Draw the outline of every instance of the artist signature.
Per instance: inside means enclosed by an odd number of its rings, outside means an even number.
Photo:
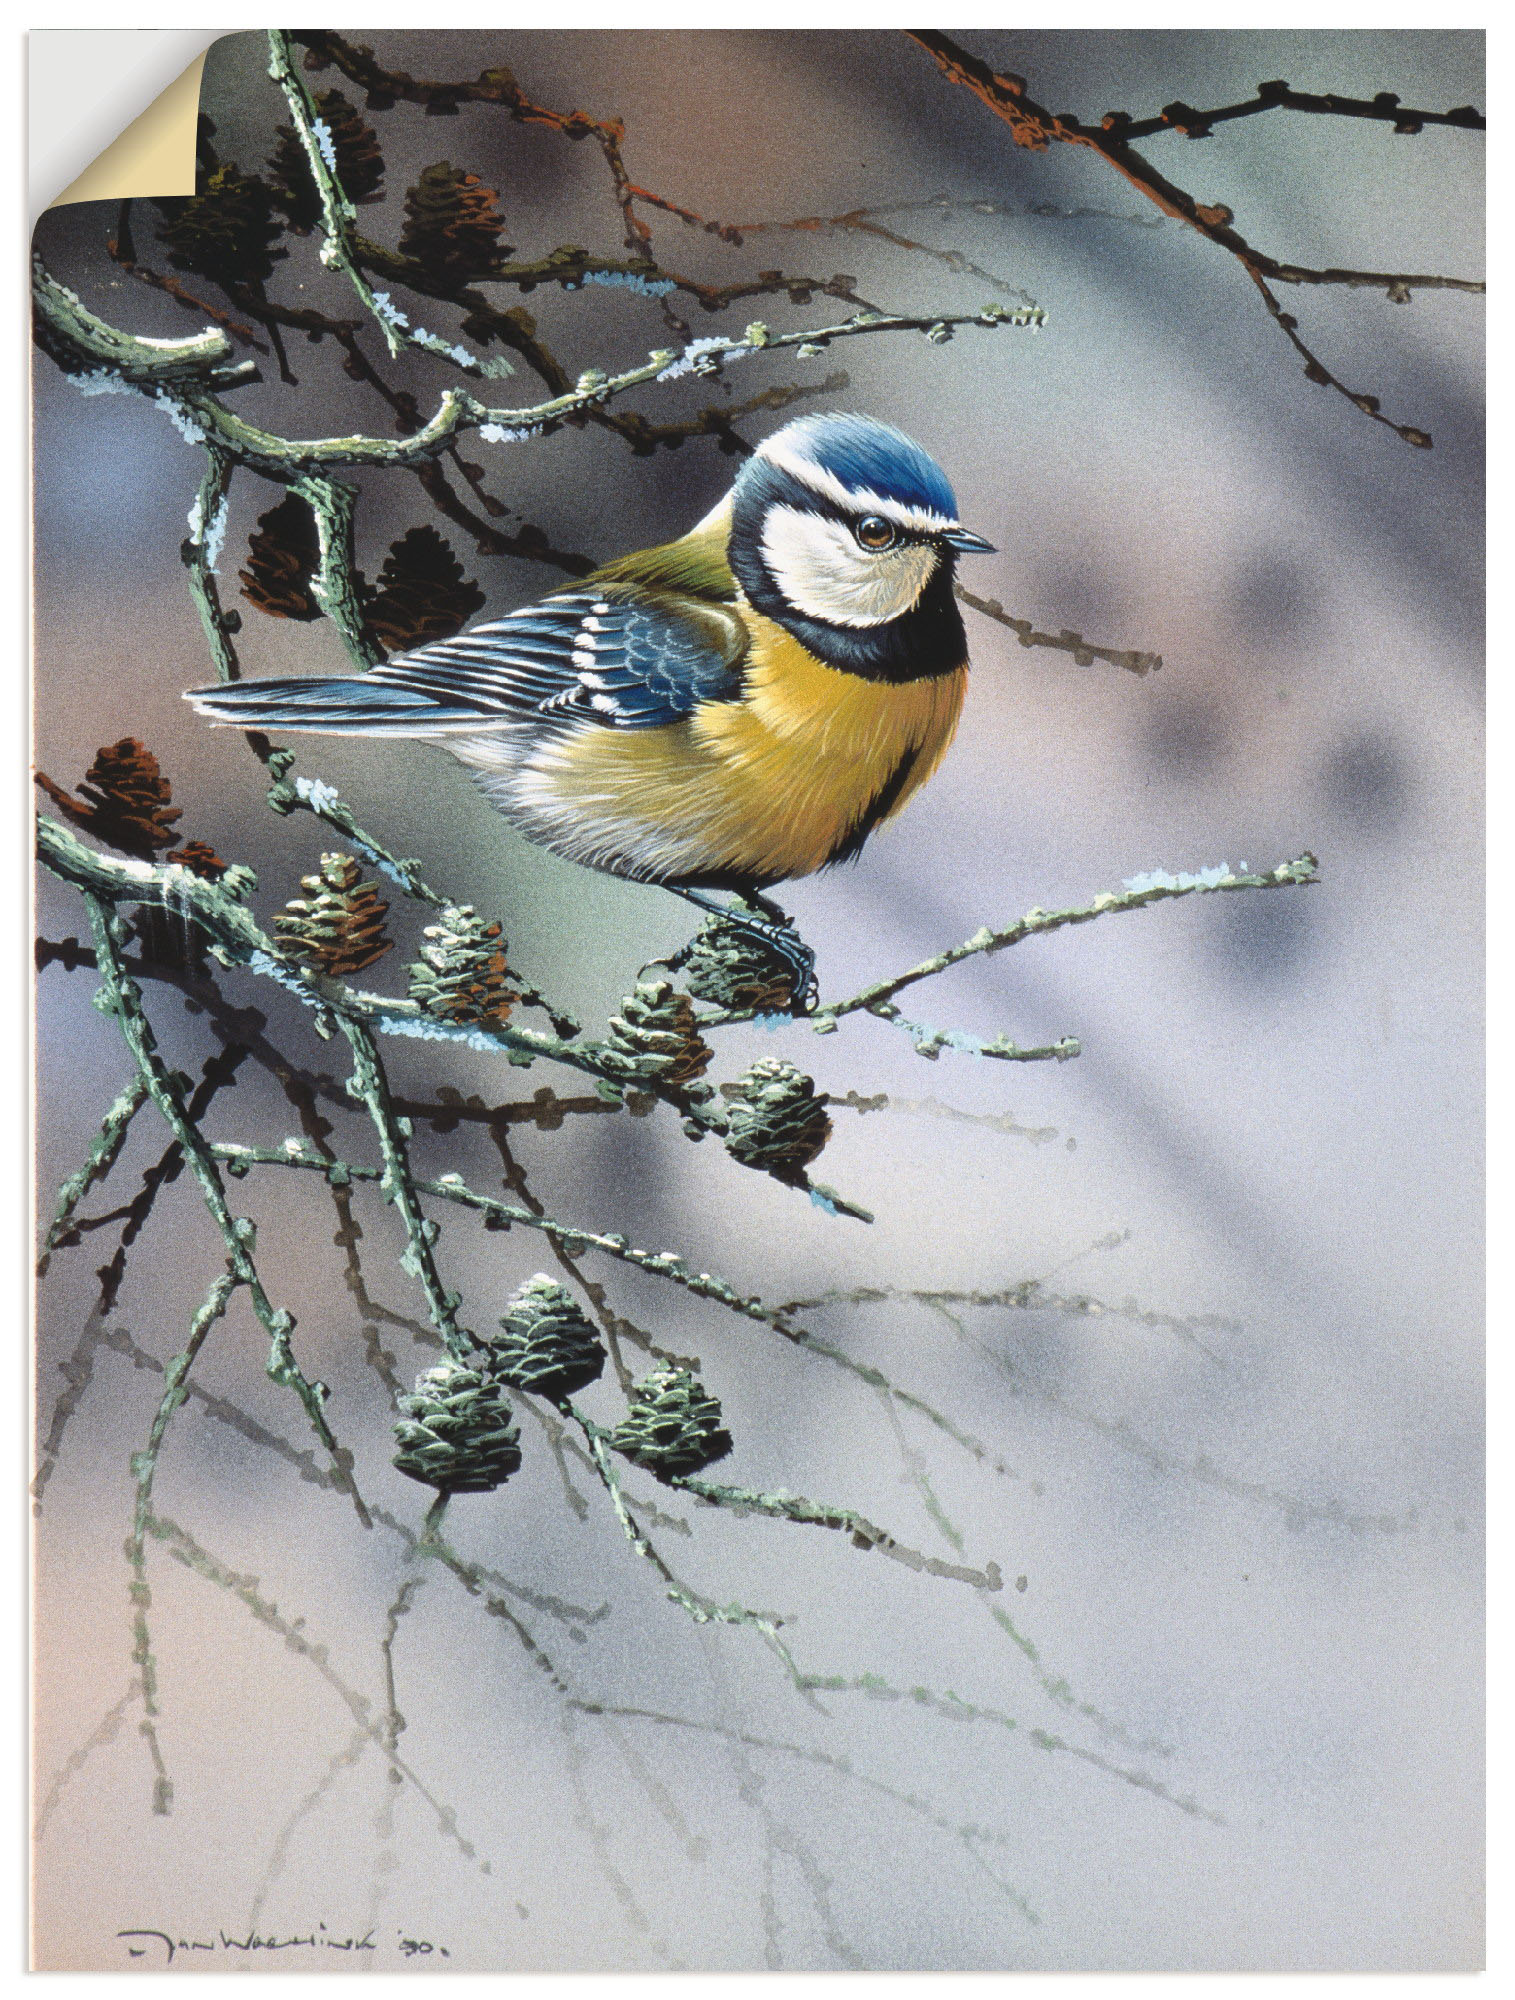
[[[373,1928],[361,1935],[343,1935],[331,1932],[323,1922],[312,1932],[283,1935],[250,1929],[244,1934],[234,1934],[220,1928],[210,1937],[181,1936],[152,1926],[117,1931],[132,1959],[152,1958],[162,1965],[172,1964],[180,1953],[235,1953],[246,1954],[328,1950],[345,1953],[382,1953],[387,1947]],[[406,1960],[432,1955],[445,1959],[450,1956],[447,1948],[397,1930],[392,1948]]]

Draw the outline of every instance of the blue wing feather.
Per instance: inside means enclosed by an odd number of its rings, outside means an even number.
[[[700,703],[738,698],[747,632],[733,606],[609,582],[602,590],[578,589],[388,660],[360,678],[246,682],[190,691],[186,698],[211,719],[250,728],[280,727],[349,733],[423,736],[516,723],[567,727],[587,722],[626,730],[665,726],[688,716]]]

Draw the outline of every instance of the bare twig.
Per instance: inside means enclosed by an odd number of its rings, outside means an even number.
[[[954,586],[956,596],[986,617],[1015,631],[1023,647],[1050,647],[1072,653],[1076,664],[1086,666],[1100,659],[1140,676],[1159,670],[1163,663],[1161,654],[1135,650],[1121,651],[1087,640],[1080,634],[1067,629],[1055,635],[1037,631],[1032,622],[1007,613],[998,599],[982,599],[958,584]]]
[[[1284,312],[1271,284],[1344,285],[1382,289],[1393,303],[1406,303],[1416,288],[1445,288],[1482,293],[1483,281],[1405,273],[1310,269],[1285,263],[1256,249],[1234,227],[1233,213],[1222,204],[1204,204],[1161,173],[1130,142],[1171,128],[1199,138],[1224,120],[1284,108],[1392,122],[1396,131],[1418,132],[1427,122],[1483,130],[1483,119],[1471,106],[1440,114],[1403,110],[1389,92],[1371,100],[1305,96],[1280,83],[1260,86],[1256,102],[1202,114],[1179,103],[1166,107],[1160,119],[1139,122],[1122,113],[1107,113],[1098,127],[1049,111],[1030,96],[1026,80],[1009,72],[996,72],[943,32],[909,29],[910,37],[929,53],[948,80],[968,90],[1009,127],[1015,144],[1036,152],[1062,142],[1092,150],[1164,214],[1180,220],[1236,259],[1257,289],[1268,312],[1304,362],[1307,379],[1337,391],[1366,414],[1415,446],[1428,449],[1433,441],[1425,431],[1382,414],[1377,397],[1348,388],[1302,340],[1294,317]]]
[[[1141,909],[1155,903],[1198,894],[1221,893],[1314,885],[1319,879],[1316,858],[1309,853],[1262,873],[1239,872],[1225,866],[1174,875],[1159,870],[1127,881],[1120,892],[1105,892],[1086,905],[1050,912],[1037,908],[1002,930],[981,929],[963,943],[886,980],[878,981],[847,1000],[823,1005],[811,1019],[816,1032],[828,1032],[842,1016],[860,1009],[880,1013],[908,986],[935,976],[974,955],[996,953],[1032,937],[1109,915]]]

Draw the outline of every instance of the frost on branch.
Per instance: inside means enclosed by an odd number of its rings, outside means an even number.
[[[377,134],[340,90],[318,92],[313,100],[331,157],[328,161],[348,200],[358,206],[382,200],[385,168]],[[308,233],[321,222],[321,203],[312,182],[305,149],[293,125],[279,127],[278,143],[266,166],[274,202],[296,232]]]

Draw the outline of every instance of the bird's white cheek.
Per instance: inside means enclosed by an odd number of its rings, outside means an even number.
[[[803,614],[827,623],[861,628],[884,624],[902,615],[914,605],[929,580],[938,557],[933,547],[916,542],[876,554],[861,549],[845,524],[797,509],[774,507],[763,524],[762,551],[768,571],[787,601]]]

